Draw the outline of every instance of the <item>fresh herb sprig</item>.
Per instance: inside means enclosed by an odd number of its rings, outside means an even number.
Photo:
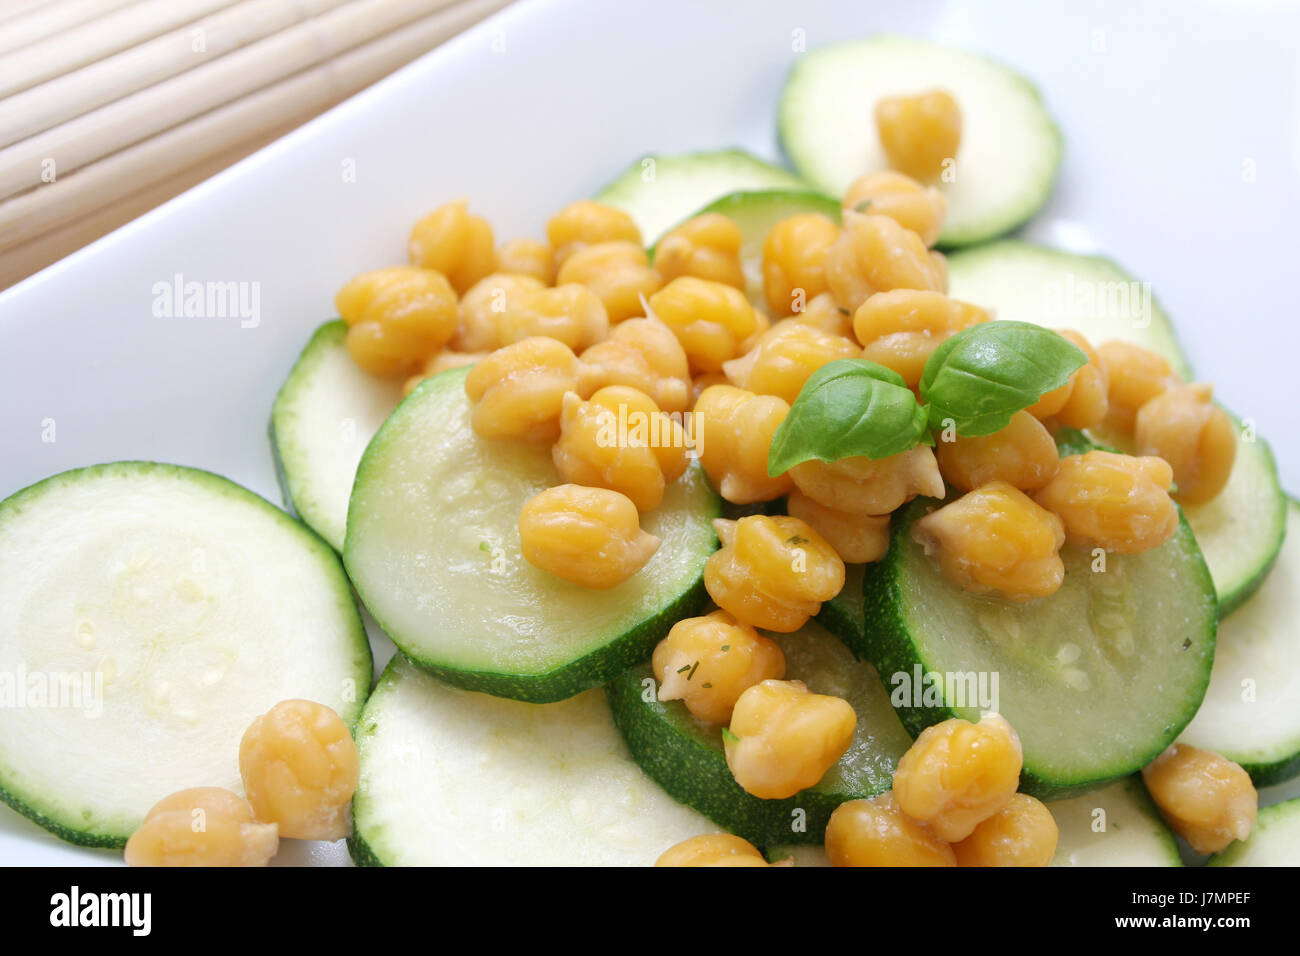
[[[847,457],[885,458],[934,441],[931,431],[953,428],[958,436],[985,436],[1006,426],[1014,414],[1036,403],[1042,395],[1065,384],[1073,373],[1087,362],[1086,354],[1057,333],[1029,322],[999,321],[975,325],[949,337],[929,356],[919,384],[920,402],[896,372],[864,359],[840,359],[827,364],[810,376],[770,445],[767,471],[773,477],[806,460],[831,462]]]

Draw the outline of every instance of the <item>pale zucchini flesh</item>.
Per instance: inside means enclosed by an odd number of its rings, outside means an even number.
[[[637,224],[647,245],[653,245],[664,233],[696,211],[729,193],[748,190],[807,190],[808,184],[798,174],[758,158],[740,149],[726,149],[717,151],[670,155],[652,154],[637,158],[617,177],[598,192],[594,198],[627,212]]]
[[[1288,867],[1300,866],[1300,797],[1261,809],[1250,837],[1245,842],[1235,842],[1222,852],[1210,857],[1207,865],[1216,867],[1225,866]]]
[[[470,425],[471,405],[463,389],[467,369],[452,369],[425,381],[406,399],[375,436],[360,465],[349,511],[345,564],[366,607],[403,652],[417,664],[458,686],[536,702],[559,700],[603,683],[645,658],[674,622],[696,610],[703,598],[702,569],[718,543],[711,524],[720,503],[697,464],[671,485],[661,507],[642,516],[642,527],[662,540],[658,551],[641,570],[611,590],[588,590],[532,565],[522,556],[517,517],[526,499],[560,483],[548,445],[483,440]]]
[[[67,841],[94,846],[121,846],[158,799],[189,786],[220,786],[239,792],[238,743],[251,721],[285,698],[306,698],[332,707],[350,725],[357,717],[371,682],[371,649],[337,557],[320,539],[264,500],[219,476],[183,467],[143,462],[119,462],[59,474],[0,502],[0,696],[8,706],[0,706],[0,798]]]
[[[874,109],[879,98],[940,88],[955,96],[962,113],[962,135],[951,176],[935,184],[947,195],[948,211],[939,244],[952,247],[984,241],[1016,228],[1034,215],[1051,194],[1061,159],[1061,137],[1037,90],[1026,79],[995,61],[970,53],[904,37],[879,36],[815,49],[797,57],[786,83],[779,114],[781,140],[794,168],[823,193],[839,198],[857,176],[889,167],[875,128]]]
[[[286,501],[302,520],[339,552],[344,546],[348,502],[359,462],[368,442],[402,398],[402,383],[371,376],[354,363],[345,345],[347,326],[337,319],[318,328],[302,352],[276,398],[271,420],[271,437]]]
[[[1182,734],[1179,741],[1226,756],[1249,771],[1257,788],[1280,783],[1300,774],[1300,606],[1300,536],[1292,529],[1272,571],[1257,592],[1236,612],[1221,622],[1210,685],[1200,710]],[[1300,513],[1300,505],[1289,503],[1291,521]]]
[[[674,844],[718,829],[704,817],[675,801],[637,768],[613,724],[603,696],[595,689],[558,703],[530,704],[452,688],[417,669],[398,655],[385,672],[356,728],[361,761],[360,786],[354,800],[354,835],[348,844],[356,862],[368,865],[411,866],[453,865],[612,866],[649,865]]]
[[[1065,582],[1052,597],[1022,605],[971,594],[956,587],[909,533],[913,523],[938,503],[922,498],[895,517],[889,554],[882,561],[864,567],[865,637],[852,647],[873,663],[885,680],[920,669],[953,679],[931,698],[913,696],[899,712],[911,733],[954,715],[976,721],[983,710],[996,709],[1018,730],[1024,750],[1022,788],[1044,800],[1072,796],[1137,771],[1167,747],[1194,715],[1208,684],[1215,643],[1216,605],[1210,576],[1186,522],[1160,547],[1135,555],[1105,554],[1103,565],[1092,551],[1070,544],[1062,549]],[[991,689],[997,679],[997,701],[989,705],[967,674]]]

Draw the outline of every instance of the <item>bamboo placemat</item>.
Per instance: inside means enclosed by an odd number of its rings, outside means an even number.
[[[208,177],[505,6],[510,0],[10,0],[0,3],[0,288],[5,288]]]

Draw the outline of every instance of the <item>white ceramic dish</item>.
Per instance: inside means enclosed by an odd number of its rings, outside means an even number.
[[[883,31],[912,34],[985,52],[1008,62],[1036,81],[1065,133],[1066,149],[1058,193],[1025,234],[1081,251],[1103,250],[1155,286],[1200,374],[1216,383],[1221,397],[1273,442],[1287,486],[1300,488],[1300,447],[1290,398],[1300,331],[1294,319],[1293,260],[1300,247],[1300,66],[1285,40],[1300,33],[1300,7],[1270,2],[1182,4],[1141,3],[923,2],[890,5],[790,0],[662,0],[649,6],[627,0],[525,0],[213,179],[0,296],[0,498],[56,471],[105,460],[143,458],[207,467],[280,501],[266,431],[272,397],[312,328],[332,314],[331,298],[342,280],[361,270],[403,260],[406,234],[414,218],[450,198],[467,195],[503,236],[539,235],[550,211],[597,188],[640,154],[738,145],[776,159],[776,96],[797,48]],[[179,275],[186,281],[242,283],[257,316],[188,318],[159,315],[160,291]],[[116,863],[119,855],[70,847],[0,807],[0,863]],[[346,863],[342,846],[288,845],[279,862]]]

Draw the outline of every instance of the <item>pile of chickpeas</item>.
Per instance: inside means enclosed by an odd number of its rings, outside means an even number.
[[[934,249],[948,206],[937,182],[959,151],[962,123],[957,101],[942,90],[877,103],[877,129],[892,170],[868,173],[846,190],[840,223],[817,213],[796,214],[773,225],[762,245],[763,309],[747,300],[740,227],[716,212],[693,217],[661,238],[651,264],[639,228],[625,212],[590,200],[574,202],[548,221],[545,242],[519,238],[496,247],[491,226],[460,201],[443,206],[416,224],[409,240],[410,264],[366,273],[350,281],[336,297],[351,355],[364,370],[415,386],[425,377],[464,364],[474,429],[484,439],[549,445],[560,483],[525,502],[518,520],[522,554],[534,566],[585,588],[615,588],[651,561],[661,541],[640,526],[690,464],[681,413],[691,412],[698,460],[723,499],[740,506],[786,498],[786,516],[757,515],[714,522],[722,547],[706,562],[705,586],[718,611],[678,622],[653,652],[661,700],[680,700],[698,719],[723,726],[727,762],[740,787],[761,798],[785,798],[817,783],[853,741],[857,718],[850,704],[787,680],[780,646],[759,631],[797,631],[844,586],[845,564],[878,561],[888,549],[890,515],[918,495],[943,500],[950,486],[961,494],[915,523],[913,535],[956,585],[975,593],[1023,603],[1053,594],[1064,580],[1060,549],[1068,542],[1129,554],[1157,547],[1178,529],[1176,501],[1199,504],[1219,494],[1231,472],[1236,439],[1232,421],[1211,400],[1210,386],[1182,383],[1159,355],[1116,341],[1095,348],[1076,331],[1061,331],[1088,359],[1067,381],[988,437],[951,436],[888,457],[806,461],[775,477],[766,472],[771,441],[811,374],[837,358],[865,358],[889,368],[915,390],[929,355],[949,336],[993,317],[979,306],[949,298],[947,260]],[[1042,804],[1016,792],[1020,743],[1005,721],[950,721],[924,732],[900,768],[892,795],[842,806],[826,838],[834,861],[1047,862],[1056,830]],[[1138,456],[1096,451],[1060,458],[1052,434],[1060,427],[1104,428],[1129,439]],[[658,439],[606,437],[621,409],[659,422]],[[995,760],[997,787],[976,796],[937,781],[970,772],[971,787],[989,786],[974,768]],[[728,837],[703,856],[753,857]]]
[[[197,787],[173,793],[152,807],[125,847],[125,861],[130,866],[265,866],[278,851],[280,837],[332,841],[347,837],[351,829],[349,806],[359,780],[359,754],[347,726],[331,708],[309,700],[285,700],[254,720],[240,741],[239,762],[245,797],[219,787]]]

